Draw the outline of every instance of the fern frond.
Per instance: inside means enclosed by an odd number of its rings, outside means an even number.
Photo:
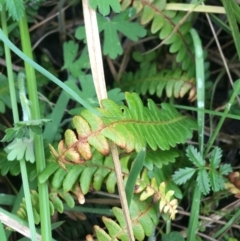
[[[117,182],[112,159],[110,156],[105,157],[97,152],[94,153],[94,158],[91,160],[80,165],[67,165],[68,172],[61,168],[56,162],[48,163],[46,167],[39,177],[39,182],[43,183],[48,180],[51,188],[54,192],[62,189],[65,192],[72,192],[78,197],[79,203],[83,204],[85,202],[84,195],[88,193],[92,189],[99,191],[104,183],[106,184],[106,188],[109,193],[114,193]],[[123,174],[125,180],[129,176],[129,165],[131,155],[129,154],[120,158],[121,163],[121,167]]]
[[[80,165],[67,165],[68,172],[67,172],[59,166],[57,162],[50,162],[40,175],[38,179],[40,183],[42,183],[48,180],[52,192],[58,192],[60,189],[67,193],[72,192],[77,198],[79,203],[82,204],[86,201],[84,196],[90,191],[93,190],[100,191],[104,185],[109,193],[114,193],[116,190],[116,184],[117,182],[112,159],[110,156],[105,157],[97,152],[94,152],[92,159]],[[167,190],[174,190],[176,197],[181,199],[182,195],[180,189],[168,178],[171,176],[172,170],[168,170],[169,166],[164,166],[160,169],[156,169],[159,171],[152,172],[153,177],[157,177],[158,184],[165,181],[167,184]],[[154,160],[158,161],[157,165],[161,165],[161,158],[164,163],[163,164],[169,163],[174,162],[177,152],[173,150],[168,151],[162,151],[150,152],[150,157],[146,157],[147,164],[144,164],[148,167],[154,165]],[[131,166],[135,159],[135,154],[121,153],[120,162],[124,182],[126,185],[129,175]],[[150,185],[151,181],[145,169],[137,180],[136,189],[137,193],[143,192]]]
[[[151,31],[154,35],[159,31],[159,39],[164,40],[164,44],[170,45],[170,52],[176,54],[176,58],[177,62],[181,62],[183,70],[187,71],[189,77],[195,77],[194,53],[193,41],[191,37],[189,31],[191,27],[191,19],[185,17],[186,13],[182,12],[172,11],[168,11],[164,10],[166,5],[166,1],[157,0],[155,1],[137,0],[133,1],[127,0],[120,0],[121,4],[124,9],[130,6],[136,8],[137,12],[141,17],[141,24],[145,25],[151,22]]]
[[[108,99],[102,101],[103,108],[97,110],[103,115],[100,117],[87,110],[82,111],[80,116],[73,117],[73,124],[76,129],[77,134],[73,131],[69,129],[65,132],[65,140],[61,140],[58,146],[58,152],[51,145],[50,147],[52,154],[60,164],[69,163],[75,163],[80,164],[92,158],[92,153],[91,146],[103,155],[108,155],[110,151],[108,140],[112,141],[119,147],[126,150],[126,152],[139,151],[143,148],[149,146],[153,151],[159,148],[163,150],[167,150],[179,143],[183,143],[192,136],[192,130],[197,128],[195,121],[188,117],[180,115],[175,108],[168,104],[163,103],[160,110],[152,100],[148,100],[148,107],[144,107],[140,97],[135,93],[126,93],[125,96],[128,107],[126,106],[119,106],[112,101]]]
[[[143,202],[139,201],[139,197],[134,197],[131,203],[130,210],[130,214],[132,221],[134,235],[136,240],[144,240],[144,236],[150,236],[152,233],[154,228],[158,222],[158,218],[156,210],[156,206],[149,200]],[[114,240],[119,240],[128,241],[127,230],[126,224],[124,218],[122,209],[115,207],[112,210],[117,220],[115,221],[107,217],[103,217],[102,219],[106,227],[108,232],[107,232],[98,226],[94,226],[94,230],[99,241]]]
[[[160,98],[163,94],[163,90],[166,89],[166,96],[169,98],[173,96],[176,98],[183,98],[188,92],[189,94],[188,99],[193,102],[196,98],[196,83],[194,78],[189,78],[185,72],[180,69],[170,70],[162,70],[157,72],[156,65],[144,65],[142,69],[139,70],[133,74],[131,73],[127,73],[123,74],[120,84],[120,86],[123,90],[134,91],[140,94],[144,95],[148,92],[151,95],[155,94]]]

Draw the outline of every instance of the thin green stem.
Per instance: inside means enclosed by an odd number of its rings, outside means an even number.
[[[195,51],[196,72],[197,88],[197,105],[199,110],[204,110],[205,92],[205,85],[204,66],[204,62],[203,51],[201,41],[197,32],[193,29],[191,29],[190,32],[193,39]],[[196,239],[195,238],[198,226],[199,211],[200,209],[201,194],[200,190],[197,184],[195,182],[195,187],[194,192],[191,209],[190,219],[189,224],[187,236],[187,241],[191,241]],[[205,115],[203,111],[198,111],[198,130],[199,148],[201,155],[203,155],[204,143],[204,117]]]
[[[171,230],[171,220],[170,219],[166,221],[166,234],[170,234]]]
[[[213,235],[213,238],[217,238],[215,239],[219,238],[219,236],[224,234],[224,232],[226,232],[233,224],[234,223],[240,218],[240,210],[238,210],[228,222],[220,229]]]
[[[47,183],[41,183],[43,184],[38,183],[39,199],[40,212],[41,224],[41,234],[43,240],[52,240],[51,228],[50,213],[48,189]],[[37,85],[35,73],[34,69],[30,64],[25,61],[25,68],[27,83],[29,98],[31,105],[31,111],[32,119],[40,119],[40,111],[37,90]],[[29,59],[33,59],[30,39],[28,26],[27,22],[26,13],[25,13],[23,18],[19,22],[20,33],[22,46],[23,51]],[[38,135],[34,134],[34,145],[36,161],[36,165],[37,173],[40,174],[46,166],[44,148],[42,135]]]
[[[235,83],[235,87],[232,95],[223,113],[223,115],[220,119],[217,125],[215,130],[212,135],[207,144],[206,150],[205,151],[204,156],[207,155],[207,154],[212,146],[220,130],[225,119],[228,115],[227,115],[234,101],[240,90],[240,79],[238,79]]]
[[[18,111],[16,94],[15,87],[14,79],[13,74],[13,70],[12,66],[11,55],[9,47],[5,44],[4,43],[5,57],[7,69],[8,80],[9,84],[10,94],[12,109],[13,116],[14,122],[18,122],[19,120],[19,116]],[[3,32],[7,37],[8,35],[8,31],[6,17],[5,7],[3,6],[2,5],[1,17],[1,21]]]
[[[24,193],[26,204],[27,213],[29,225],[30,226],[31,238],[33,241],[37,240],[34,218],[32,204],[31,200],[30,191],[28,180],[28,174],[27,172],[26,163],[24,159],[23,158],[20,162],[21,173],[23,185]],[[23,121],[27,121],[31,119],[31,115],[29,106],[29,102],[26,96],[25,86],[24,81],[25,76],[23,73],[19,73],[18,76],[18,81],[19,93],[20,101],[23,113]]]
[[[28,217],[31,234],[31,238],[33,241],[37,240],[35,227],[34,223],[34,219],[32,206],[29,187],[27,172],[25,160],[21,160],[20,162],[20,166],[24,192],[26,202],[27,210],[27,215]],[[6,62],[7,64],[7,72],[8,76],[10,93],[12,108],[13,118],[15,123],[19,121],[19,115],[18,111],[17,104],[16,94],[14,81],[12,67],[11,56],[10,49],[6,46],[8,45],[4,44]],[[2,27],[4,32],[8,37],[8,32],[6,19],[6,15],[5,11],[4,6],[2,8],[1,17]]]

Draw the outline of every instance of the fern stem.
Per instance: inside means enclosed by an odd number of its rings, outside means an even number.
[[[48,188],[47,183],[41,183],[43,184],[38,183],[39,199],[40,208],[41,228],[42,240],[52,240],[51,229],[50,214]],[[36,80],[35,71],[33,67],[25,61],[25,67],[27,83],[29,98],[31,102],[31,114],[33,119],[40,119],[40,114],[38,97]],[[26,13],[24,13],[24,16],[19,22],[20,33],[23,52],[31,59],[33,59],[30,39],[28,26],[27,22]],[[36,165],[37,173],[39,173],[46,167],[45,160],[45,156],[42,135],[38,135],[34,134],[34,147],[36,159]]]

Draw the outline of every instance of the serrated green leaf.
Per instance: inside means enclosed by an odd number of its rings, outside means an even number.
[[[172,177],[174,182],[180,185],[186,183],[186,181],[187,181],[193,176],[196,171],[197,170],[193,168],[189,168],[187,167],[183,169],[182,168],[175,172]]]
[[[231,171],[232,173],[232,168],[230,164],[223,164],[225,165],[221,165],[219,169],[220,174],[223,175],[228,175]]]
[[[192,146],[188,146],[187,150],[186,151],[187,156],[188,156],[190,161],[195,165],[198,167],[205,167],[205,161],[197,150],[197,149]]]
[[[224,189],[224,180],[222,176],[215,170],[210,170],[209,175],[210,179],[210,183],[213,191],[216,192],[220,191],[220,190]]]
[[[207,195],[210,191],[210,183],[209,176],[206,170],[206,169],[203,168],[203,169],[198,170],[197,181],[197,185],[198,185],[201,192],[205,195]]]
[[[121,6],[118,0],[90,0],[89,2],[91,7],[94,9],[96,9],[98,7],[99,12],[104,16],[108,15],[110,12],[110,6],[114,12],[119,13],[121,10]]]
[[[221,160],[222,155],[222,151],[219,147],[215,147],[211,153],[210,160],[209,160],[211,167],[211,168],[216,169],[218,168]]]

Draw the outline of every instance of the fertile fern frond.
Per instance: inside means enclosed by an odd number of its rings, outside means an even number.
[[[76,129],[76,133],[69,129],[65,132],[65,140],[61,140],[58,146],[58,152],[50,145],[51,152],[58,162],[64,167],[64,163],[76,163],[80,164],[92,158],[92,151],[91,146],[103,155],[108,155],[110,151],[108,140],[112,140],[115,144],[129,153],[134,150],[139,151],[143,148],[149,146],[153,151],[159,148],[163,150],[167,150],[179,143],[185,143],[188,138],[191,138],[193,130],[197,128],[196,122],[189,117],[180,115],[174,107],[165,103],[161,104],[161,110],[156,106],[152,100],[148,100],[148,107],[144,107],[140,97],[135,93],[126,93],[125,96],[128,107],[126,106],[120,106],[108,99],[102,101],[102,108],[97,110],[103,115],[100,117],[87,110],[82,111],[81,115],[73,117],[73,124]]]
[[[176,61],[182,63],[182,69],[187,71],[189,77],[195,77],[194,52],[193,42],[189,32],[192,24],[190,19],[186,17],[186,13],[183,12],[169,11],[164,10],[166,6],[166,1],[158,0],[153,1],[137,0],[120,0],[121,4],[124,9],[130,6],[136,8],[138,15],[140,12],[141,20],[141,24],[145,25],[151,22],[151,31],[154,35],[159,31],[159,38],[164,41],[164,44],[170,45],[170,53],[176,53]]]
[[[176,98],[180,98],[184,97],[188,92],[189,94],[188,99],[193,102],[196,98],[196,83],[194,78],[189,78],[181,69],[169,70],[164,70],[158,71],[155,64],[151,65],[151,66],[147,64],[143,66],[140,70],[134,73],[124,73],[121,79],[120,85],[123,90],[134,91],[140,94],[145,95],[148,91],[150,95],[156,94],[159,98],[163,95],[163,91],[165,88],[167,97],[169,98],[173,96]]]

